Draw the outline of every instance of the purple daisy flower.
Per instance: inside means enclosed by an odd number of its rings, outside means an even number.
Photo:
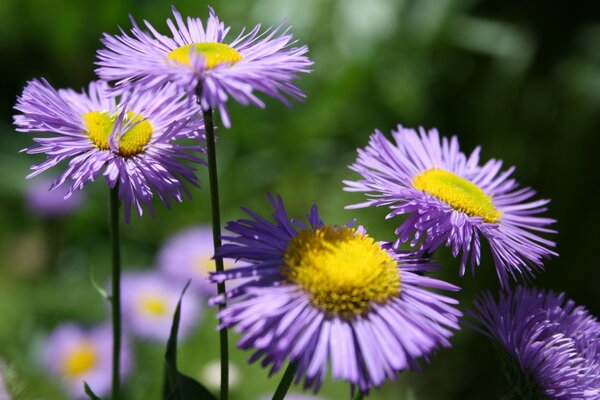
[[[112,372],[112,331],[109,325],[86,330],[74,324],[68,323],[60,326],[53,331],[45,341],[43,348],[43,363],[49,374],[54,376],[64,383],[73,398],[82,399],[88,398],[84,391],[84,380],[98,396],[103,396],[109,394],[111,388]],[[123,379],[131,372],[132,355],[127,340],[123,340],[121,352],[121,363],[120,372]]]
[[[38,178],[28,185],[25,198],[28,210],[33,214],[38,216],[45,217],[56,218],[66,216],[77,211],[85,200],[85,197],[82,192],[77,192],[65,199],[70,188],[62,186],[54,190],[50,190],[52,186],[53,180],[45,178]]]
[[[200,94],[200,101],[203,109],[218,108],[225,126],[229,127],[230,123],[225,103],[230,96],[243,105],[253,104],[264,108],[264,103],[254,94],[255,90],[276,98],[289,105],[286,95],[298,99],[304,98],[303,92],[292,83],[300,72],[310,72],[311,61],[305,56],[308,50],[307,46],[294,47],[297,42],[289,32],[289,28],[283,30],[283,24],[260,33],[261,26],[257,25],[248,33],[242,32],[231,42],[225,44],[226,36],[230,29],[216,17],[213,9],[209,8],[209,17],[205,27],[200,19],[188,17],[186,22],[173,6],[174,21],[166,20],[173,37],[167,37],[157,32],[149,22],[143,21],[150,32],[143,31],[132,18],[131,37],[121,30],[122,35],[104,34],[102,41],[107,48],[98,51],[97,72],[100,77],[108,81],[116,81],[116,90],[126,89],[132,84],[147,89],[154,89],[171,82],[190,95]]]
[[[537,390],[552,399],[571,400],[590,400],[600,398],[600,322],[583,307],[577,305],[571,300],[566,300],[565,295],[542,291],[532,288],[519,287],[513,292],[501,292],[497,302],[491,294],[487,293],[475,302],[475,310],[469,312],[479,321],[476,329],[491,339],[497,341],[511,357],[515,359],[522,372],[533,382]]]
[[[181,284],[165,279],[164,275],[151,271],[127,272],[123,274],[121,283],[122,287],[122,307],[124,326],[127,330],[142,338],[166,342],[169,336],[175,310],[185,284]],[[181,318],[179,330],[179,337],[183,339],[194,329],[198,326],[202,312],[200,301],[192,292],[187,292],[182,301]]]
[[[366,192],[370,200],[346,208],[389,205],[392,210],[387,218],[408,213],[408,218],[396,229],[397,239],[394,244],[395,249],[402,243],[410,240],[411,246],[418,246],[421,251],[431,254],[442,244],[451,247],[454,258],[462,253],[459,272],[462,277],[469,261],[473,274],[480,263],[481,236],[487,239],[492,251],[497,273],[502,285],[507,285],[509,275],[514,279],[519,275],[532,276],[535,271],[543,269],[543,260],[556,253],[548,249],[556,244],[539,236],[535,232],[556,232],[546,228],[556,220],[536,216],[547,210],[548,199],[530,201],[536,192],[530,188],[521,188],[511,177],[514,167],[500,173],[503,161],[492,159],[483,165],[479,165],[479,146],[468,157],[460,151],[457,138],[441,138],[435,128],[427,132],[421,128],[417,131],[399,126],[397,131],[391,131],[396,143],[389,142],[379,130],[372,135],[368,147],[358,150],[358,160],[349,167],[363,176],[361,181],[345,181],[347,191]]]
[[[196,138],[202,135],[202,123],[185,104],[186,100],[168,87],[158,92],[139,95],[132,92],[124,93],[119,102],[108,90],[108,86],[101,82],[91,82],[87,92],[78,93],[70,89],[56,90],[45,80],[33,80],[28,83],[14,108],[24,113],[13,118],[20,132],[49,132],[55,136],[34,139],[37,145],[23,151],[29,154],[46,153],[47,160],[32,167],[33,172],[27,177],[33,177],[63,161],[69,161],[66,170],[54,181],[53,189],[70,180],[66,199],[89,182],[103,174],[110,187],[119,186],[119,197],[124,202],[126,219],[129,220],[131,205],[135,207],[141,217],[143,204],[152,212],[151,201],[154,193],[169,207],[171,199],[182,202],[184,193],[189,195],[181,179],[198,184],[194,168],[180,161],[185,160],[198,163],[205,162],[191,152],[204,152],[202,147],[174,143],[177,139]]]
[[[365,393],[372,387],[378,387],[387,379],[395,379],[396,372],[418,367],[416,360],[421,357],[426,358],[437,348],[450,346],[449,338],[461,314],[455,307],[456,300],[428,290],[430,288],[454,291],[459,288],[445,282],[417,274],[434,267],[409,260],[368,236],[363,227],[353,228],[351,223],[343,226],[325,225],[322,221],[314,205],[306,223],[289,220],[281,198],[269,198],[274,210],[273,223],[246,209],[251,218],[228,223],[227,229],[239,236],[226,237],[231,242],[218,249],[220,256],[247,261],[251,265],[211,274],[212,281],[219,282],[235,279],[248,279],[245,283],[211,300],[212,305],[227,302],[227,308],[219,312],[220,328],[233,326],[242,336],[237,346],[244,349],[255,348],[250,362],[262,359],[262,366],[271,365],[271,373],[278,371],[287,361],[299,365],[294,378],[297,384],[304,378],[304,387],[318,391],[331,364],[333,379],[345,379]]]
[[[158,263],[159,267],[166,275],[183,284],[190,280],[192,285],[201,295],[210,297],[217,294],[216,285],[208,280],[210,272],[215,269],[215,262],[213,258],[214,252],[212,229],[207,226],[196,226],[181,231],[170,237],[162,247],[158,255]],[[229,269],[235,266],[241,266],[244,264],[226,259],[224,262],[225,269]]]

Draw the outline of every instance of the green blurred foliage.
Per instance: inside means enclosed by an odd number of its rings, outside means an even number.
[[[341,180],[357,178],[346,166],[354,160],[356,148],[364,146],[375,127],[387,132],[397,125],[436,127],[445,135],[457,134],[465,152],[481,144],[483,158],[499,158],[518,167],[515,176],[522,184],[534,186],[542,197],[553,199],[548,214],[557,219],[559,257],[549,261],[534,285],[561,291],[599,315],[597,252],[599,215],[598,194],[599,170],[592,162],[598,154],[600,123],[600,3],[521,1],[488,2],[473,0],[222,0],[213,4],[219,16],[236,31],[253,23],[274,24],[287,17],[301,43],[309,43],[315,71],[298,82],[307,94],[307,101],[290,109],[268,98],[266,110],[230,105],[233,128],[217,130],[223,221],[241,217],[240,205],[267,212],[266,191],[283,195],[293,216],[302,216],[315,201],[328,221],[341,222],[357,217],[378,239],[391,239],[397,221],[384,221],[385,209],[346,211],[343,206],[360,201],[362,195],[343,193]],[[15,99],[29,78],[44,76],[56,87],[83,87],[94,77],[93,62],[102,32],[117,33],[117,26],[129,28],[128,14],[148,20],[164,32],[170,5],[160,1],[3,0],[0,4],[0,74],[0,168],[3,172],[0,188],[0,355],[7,362],[6,381],[17,399],[60,399],[60,388],[39,368],[38,353],[45,333],[64,320],[93,324],[107,319],[107,308],[88,280],[92,268],[98,282],[106,282],[109,266],[107,188],[102,181],[87,186],[87,203],[79,213],[51,224],[31,216],[23,202],[28,166],[42,159],[17,153],[32,142],[28,134],[16,134],[11,124]],[[420,373],[407,373],[373,393],[371,399],[466,399],[496,398],[509,391],[490,344],[467,327],[453,338],[454,348],[438,352]],[[123,229],[125,266],[153,268],[156,250],[168,235],[197,222],[209,222],[208,188],[193,191],[193,199],[168,210],[158,203],[156,217],[135,218]],[[127,387],[131,399],[158,399],[162,367],[163,345],[136,343],[137,369]],[[197,333],[181,345],[181,370],[197,378],[204,365],[218,357],[214,315],[207,315]],[[498,285],[488,253],[476,276],[457,277],[457,263],[444,249],[437,254],[445,268],[435,274],[463,287],[459,297],[464,308],[483,290],[497,291]],[[233,350],[233,360],[241,371],[239,386],[233,390],[234,399],[253,399],[274,389],[279,375],[267,380],[267,372],[257,365],[245,366],[248,353]],[[205,1],[174,1],[183,14],[207,17]],[[328,381],[321,394],[331,399],[347,398],[348,386]],[[48,269],[48,259],[55,259],[55,267]],[[206,170],[199,175],[206,184]]]

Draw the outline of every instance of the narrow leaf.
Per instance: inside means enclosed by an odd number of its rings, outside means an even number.
[[[163,400],[217,400],[216,397],[201,384],[192,378],[179,372],[177,368],[177,339],[181,313],[181,301],[191,281],[188,281],[183,290],[176,308],[173,319],[170,336],[167,343],[167,347],[165,355],[165,360],[166,364],[163,391]]]
[[[87,382],[84,381],[84,388],[85,392],[91,400],[102,400],[101,398],[94,393],[87,383]]]

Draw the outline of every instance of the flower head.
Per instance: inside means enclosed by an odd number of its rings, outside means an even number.
[[[210,275],[215,282],[238,279],[248,279],[245,283],[212,300],[212,304],[227,301],[227,307],[219,313],[222,327],[233,327],[243,335],[237,345],[244,349],[255,348],[251,361],[262,359],[262,366],[272,365],[271,372],[279,370],[286,361],[297,363],[296,383],[304,378],[304,386],[319,389],[331,364],[333,377],[347,380],[364,392],[381,385],[385,379],[395,379],[396,372],[417,367],[416,359],[427,356],[441,346],[450,346],[449,339],[461,313],[455,309],[456,300],[426,289],[458,290],[454,285],[416,274],[433,266],[415,263],[372,239],[362,228],[353,228],[351,224],[340,226],[326,225],[321,220],[317,209],[314,205],[306,223],[289,220],[281,198],[269,198],[274,209],[273,223],[246,209],[251,218],[228,223],[227,229],[235,234],[218,252],[221,256],[246,261],[248,266]]]
[[[565,298],[564,294],[541,291],[531,288],[518,287],[512,292],[501,292],[497,302],[489,292],[475,302],[475,310],[470,312],[478,322],[477,329],[485,335],[498,342],[510,357],[514,358],[526,379],[532,381],[537,390],[552,399],[587,400],[598,399],[600,395],[600,322],[584,308]]]
[[[124,317],[124,327],[133,334],[142,338],[165,342],[169,336],[175,310],[184,286],[176,282],[170,281],[161,274],[151,271],[127,272],[122,275],[122,309]],[[181,319],[179,330],[179,337],[184,338],[198,325],[202,311],[199,300],[195,297],[193,293],[189,292],[182,298]]]
[[[33,214],[43,217],[62,217],[73,213],[79,209],[85,200],[85,197],[82,192],[78,192],[74,193],[66,199],[64,197],[68,195],[69,187],[63,186],[50,191],[53,182],[51,179],[43,178],[39,178],[34,180],[28,185],[25,198],[28,210]]]
[[[431,253],[443,243],[450,247],[455,258],[461,253],[460,276],[464,275],[468,262],[473,272],[480,263],[481,236],[488,240],[493,256],[498,276],[502,284],[506,286],[509,276],[515,278],[520,275],[530,276],[537,270],[543,268],[543,259],[557,254],[549,249],[556,244],[539,236],[536,232],[555,232],[545,227],[556,221],[537,216],[545,211],[549,200],[530,200],[536,193],[530,188],[521,188],[511,177],[514,167],[500,173],[502,161],[492,159],[483,165],[479,165],[479,148],[475,149],[468,157],[460,151],[457,138],[440,138],[436,129],[427,132],[422,129],[417,131],[400,126],[392,134],[396,143],[390,143],[379,130],[373,134],[367,147],[358,151],[358,159],[350,168],[362,175],[363,181],[345,181],[347,191],[366,192],[370,200],[347,208],[388,205],[392,210],[387,217],[408,214],[408,218],[396,229],[397,238],[394,248],[409,240],[412,247],[418,245],[421,251]]]
[[[209,296],[214,296],[216,293],[216,285],[208,280],[210,271],[214,271],[215,267],[213,238],[211,228],[207,226],[195,226],[179,232],[170,237],[162,247],[159,252],[158,257],[158,266],[166,275],[184,284],[191,279],[191,285],[199,291],[202,295]],[[227,259],[223,260],[225,269],[235,266],[241,266],[243,263],[236,263],[232,260]]]
[[[184,193],[188,193],[181,179],[197,184],[194,167],[180,162],[184,160],[199,163],[204,161],[192,152],[204,152],[203,147],[175,143],[177,139],[196,138],[201,135],[202,121],[192,116],[191,110],[184,106],[185,100],[168,87],[155,93],[138,94],[128,91],[119,99],[109,93],[107,84],[100,82],[91,82],[87,92],[78,93],[70,89],[56,90],[45,80],[33,80],[27,84],[15,108],[23,113],[13,118],[19,132],[47,132],[54,136],[33,138],[37,145],[24,150],[29,154],[46,154],[47,160],[32,167],[33,172],[27,177],[35,176],[63,161],[68,161],[68,166],[56,180],[51,188],[55,188],[68,182],[69,188],[66,198],[102,174],[111,188],[119,186],[119,197],[125,204],[126,219],[129,219],[131,205],[142,215],[142,204],[152,211],[151,201],[154,193],[169,207],[171,200],[182,201]]]
[[[253,91],[259,91],[276,98],[288,104],[287,96],[298,99],[304,97],[303,92],[292,83],[300,72],[308,72],[312,63],[305,55],[308,50],[307,46],[295,47],[296,41],[283,24],[260,33],[260,24],[246,34],[243,30],[233,41],[225,41],[230,28],[219,20],[212,8],[205,26],[199,18],[188,17],[185,21],[177,10],[172,8],[175,21],[168,19],[167,23],[171,31],[171,37],[159,34],[149,22],[143,21],[150,32],[143,31],[132,18],[131,36],[124,32],[120,35],[105,34],[102,40],[106,48],[98,50],[97,72],[103,79],[116,82],[116,90],[126,89],[132,84],[145,89],[156,89],[171,81],[181,90],[191,95],[199,94],[202,108],[218,108],[225,126],[230,127],[226,104],[229,97],[244,105],[253,104],[264,108],[264,104]]]
[[[68,323],[60,326],[53,331],[46,339],[43,348],[43,361],[48,373],[56,377],[65,384],[73,398],[82,399],[87,398],[84,389],[84,380],[98,396],[107,395],[111,390],[112,367],[112,331],[109,325],[86,330],[73,324]],[[131,363],[132,357],[127,340],[122,342],[120,372],[123,378],[128,375],[131,369]]]

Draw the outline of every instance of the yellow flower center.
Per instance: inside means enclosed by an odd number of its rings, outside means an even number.
[[[435,197],[446,203],[456,210],[474,217],[481,217],[485,222],[492,223],[498,222],[502,216],[502,212],[498,211],[495,207],[491,197],[486,194],[482,189],[473,183],[457,175],[447,171],[439,169],[429,169],[419,174],[413,178],[413,184],[415,188]]]
[[[307,229],[302,231],[290,241],[284,255],[283,275],[290,281],[296,283],[309,294],[312,303],[326,312],[347,318],[365,313],[375,303],[383,303],[400,293],[400,282],[396,260],[368,235],[362,234],[351,228],[326,226],[315,230]]]
[[[91,370],[97,364],[97,356],[96,351],[92,344],[88,342],[85,342],[80,344],[68,353],[64,367],[64,372],[68,378],[75,378]]]
[[[120,137],[118,154],[124,157],[131,157],[143,152],[146,146],[149,142],[153,133],[153,128],[150,122],[142,116],[132,112],[128,112],[123,122],[123,126],[128,125],[133,125]],[[105,112],[92,111],[83,115],[84,123],[88,137],[98,149],[105,150],[110,150],[109,137],[113,131],[117,116],[109,114]]]
[[[154,317],[160,317],[165,315],[169,311],[167,302],[162,298],[155,296],[146,296],[141,299],[139,303],[139,308],[141,312],[147,315]]]
[[[231,47],[225,44],[216,42],[203,42],[199,43],[189,44],[175,49],[168,53],[167,58],[171,60],[191,67],[190,53],[193,52],[201,54],[205,59],[205,69],[211,69],[223,63],[226,63],[232,65],[242,60],[241,54]]]

